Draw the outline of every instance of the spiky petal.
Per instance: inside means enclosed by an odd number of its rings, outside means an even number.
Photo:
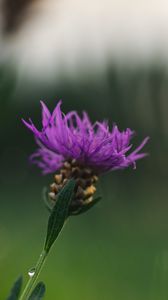
[[[149,138],[147,136],[136,149],[130,152],[132,146],[130,143],[135,133],[129,128],[121,132],[115,124],[110,131],[107,122],[97,122],[92,124],[86,112],[84,112],[81,118],[76,111],[72,111],[64,115],[61,110],[61,101],[58,102],[52,114],[49,111],[45,104],[41,100],[42,110],[42,130],[40,131],[36,128],[32,121],[27,122],[23,120],[26,127],[32,131],[35,137],[38,147],[37,151],[31,156],[31,160],[35,163],[42,169],[43,173],[53,173],[60,169],[63,166],[64,162],[75,159],[78,163],[78,164],[89,168],[93,170],[95,174],[100,174],[112,170],[123,169],[131,165],[135,167],[136,161],[146,156],[146,154],[140,152],[147,142]]]

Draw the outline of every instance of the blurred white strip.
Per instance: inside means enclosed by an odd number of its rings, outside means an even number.
[[[109,57],[114,63],[133,65],[139,63],[146,63],[158,58],[168,63],[168,1],[160,0],[117,0],[119,1],[105,0],[39,0],[29,10],[27,17],[19,31],[6,39],[1,37],[0,44],[0,61],[14,60],[18,69],[22,75],[31,73],[35,77],[51,77],[54,71],[59,76],[64,72],[72,77],[72,73],[84,72],[90,69],[96,69],[109,63]]]

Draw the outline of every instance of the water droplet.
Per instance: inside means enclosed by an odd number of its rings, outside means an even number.
[[[35,271],[35,268],[31,268],[28,272],[28,275],[31,277],[33,277],[35,273],[36,269]]]

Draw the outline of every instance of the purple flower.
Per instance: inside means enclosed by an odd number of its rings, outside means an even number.
[[[76,184],[74,197],[69,207],[69,215],[76,215],[86,211],[98,202],[100,198],[92,199],[96,189],[96,183],[100,174],[111,170],[122,169],[132,165],[135,168],[137,160],[142,158],[147,155],[144,153],[139,153],[140,151],[148,141],[148,137],[144,139],[140,145],[130,153],[132,146],[130,142],[135,133],[128,128],[121,133],[115,124],[110,131],[107,121],[91,123],[87,114],[84,111],[82,118],[74,110],[65,115],[61,112],[61,100],[57,105],[52,114],[49,111],[45,104],[41,101],[42,109],[42,131],[38,130],[31,121],[28,123],[23,120],[24,124],[32,131],[35,137],[38,147],[37,151],[31,156],[31,161],[37,164],[42,170],[44,174],[49,173],[59,173],[54,176],[54,181],[50,186],[49,198],[47,200],[50,210],[57,199],[57,195],[70,178],[75,178]]]
[[[42,170],[44,174],[55,172],[61,168],[65,162],[72,160],[76,160],[78,164],[89,168],[93,170],[95,174],[103,173],[112,170],[123,169],[131,165],[135,167],[136,161],[147,155],[144,153],[139,153],[148,140],[147,136],[138,147],[130,153],[133,144],[130,144],[132,138],[135,134],[132,130],[128,128],[124,131],[120,132],[117,126],[113,125],[112,130],[109,129],[108,122],[105,121],[92,124],[86,112],[84,112],[81,118],[76,111],[72,111],[64,115],[61,110],[61,101],[59,101],[52,114],[49,111],[45,104],[41,101],[42,109],[42,131],[38,130],[30,119],[28,123],[23,120],[24,124],[33,132],[38,146],[37,150],[31,157],[32,162],[36,163]]]

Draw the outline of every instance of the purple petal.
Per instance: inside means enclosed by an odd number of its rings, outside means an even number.
[[[43,101],[40,101],[42,108],[42,123],[43,127],[46,127],[48,124],[51,117],[50,111],[49,111],[47,107]]]

